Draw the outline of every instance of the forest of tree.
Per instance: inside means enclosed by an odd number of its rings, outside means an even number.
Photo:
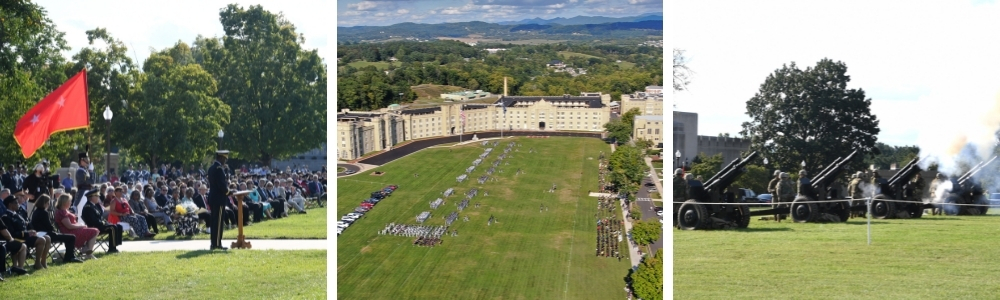
[[[452,85],[474,90],[479,89],[493,93],[503,93],[503,77],[508,77],[509,94],[526,96],[576,94],[583,92],[602,92],[611,94],[614,100],[621,95],[643,90],[648,85],[663,85],[663,48],[645,46],[583,45],[552,44],[538,45],[478,45],[474,47],[457,41],[407,42],[344,44],[338,47],[338,107],[362,110],[383,108],[397,101],[403,92],[402,102],[415,100],[416,96],[409,87],[424,84]],[[561,60],[569,67],[587,69],[587,74],[574,77],[566,73],[555,72],[545,65],[552,60]],[[387,62],[394,56],[398,61],[390,62],[386,72],[372,65],[356,68],[347,64],[354,62]],[[585,54],[596,57],[558,55],[560,51]],[[484,48],[508,48],[491,55]],[[617,60],[635,64],[631,69],[623,67]]]

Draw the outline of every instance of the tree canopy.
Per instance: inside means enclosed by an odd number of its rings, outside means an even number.
[[[630,194],[637,191],[642,180],[647,173],[648,168],[643,159],[643,150],[633,146],[627,145],[623,145],[617,147],[614,153],[609,156],[609,168],[610,172],[609,181],[621,191]]]
[[[632,274],[632,286],[635,296],[641,299],[662,299],[664,291],[663,278],[663,258],[662,254],[663,250],[659,249],[653,256],[645,256],[639,266],[637,271]]]
[[[879,120],[870,112],[871,98],[866,98],[863,90],[846,88],[850,80],[846,64],[823,58],[815,67],[799,69],[794,62],[774,71],[761,85],[759,90],[747,103],[747,114],[752,121],[743,123],[740,134],[751,138],[750,151],[758,151],[771,162],[770,167],[785,170],[802,170],[801,162],[805,162],[805,169],[814,174],[838,157],[844,157],[856,149],[865,154],[872,153],[877,139]],[[852,167],[861,169],[863,162],[859,158],[853,162]]]
[[[660,238],[662,231],[662,225],[658,222],[648,222],[638,221],[633,224],[632,231],[632,239],[637,243],[641,245],[650,245]]]

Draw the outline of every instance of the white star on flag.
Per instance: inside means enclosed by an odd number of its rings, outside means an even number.
[[[59,107],[63,107],[65,102],[65,98],[64,97],[60,97],[58,101],[57,102],[57,103]]]
[[[33,125],[37,123],[38,121],[39,123],[39,117],[36,113],[30,121],[32,124]]]

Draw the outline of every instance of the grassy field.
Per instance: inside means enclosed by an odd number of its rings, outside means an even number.
[[[444,85],[423,84],[416,86],[411,86],[410,88],[413,92],[417,94],[418,99],[436,99],[444,101],[440,97],[441,94],[460,91],[467,90],[467,88],[460,87],[456,86]]]
[[[609,152],[609,147],[599,140],[588,138],[554,138],[544,139],[504,139],[518,141],[522,147],[497,168],[504,173],[494,173],[501,180],[480,185],[475,181],[502,151],[505,145],[498,146],[471,175],[469,180],[459,184],[454,181],[484,149],[478,144],[446,148],[426,149],[374,170],[387,172],[383,176],[359,175],[338,179],[338,217],[350,211],[372,191],[389,184],[399,184],[397,191],[338,237],[338,298],[355,299],[607,299],[622,297],[624,282],[629,266],[628,261],[594,257],[596,230],[594,219],[596,199],[584,196],[597,186],[597,161],[600,151]],[[444,243],[433,248],[412,246],[413,238],[376,234],[390,222],[415,224],[415,216],[423,211],[432,211],[428,225],[444,225],[443,217],[454,211],[466,192],[475,187],[481,190],[451,228],[459,231],[459,237],[443,236]],[[437,210],[431,210],[428,204],[452,186],[456,192]],[[546,193],[553,183],[558,185],[557,193]],[[498,219],[498,223],[486,226],[491,215]],[[539,212],[539,205],[549,206],[549,211]],[[518,168],[528,173],[514,176]],[[469,216],[470,222],[463,222],[463,216]],[[529,148],[537,149],[537,153],[528,153]]]
[[[348,65],[357,69],[368,66],[374,66],[379,70],[384,70],[388,68],[389,64],[388,62],[383,61],[373,62],[361,61],[358,61],[354,62],[348,63]]]
[[[561,56],[568,58],[575,57],[581,57],[585,59],[594,58],[601,58],[596,56],[586,54],[567,51],[558,51],[557,53]]]
[[[306,210],[308,214],[300,214],[293,209],[288,213],[289,217],[265,221],[244,227],[244,236],[248,239],[327,239],[327,208],[314,207]],[[210,234],[203,233],[192,236],[178,236],[171,232],[164,231],[161,225],[161,232],[152,239],[157,240],[197,240],[210,239]],[[223,239],[236,239],[239,231],[235,228],[223,230]],[[126,242],[130,241],[126,238],[122,239]]]
[[[625,70],[632,69],[635,65],[635,63],[624,61],[620,62],[622,63],[617,63],[621,69]]]
[[[97,255],[99,259],[77,264],[64,264],[50,265],[49,269],[30,272],[31,276],[5,276],[2,295],[6,299],[184,299],[195,298],[218,299],[327,299],[327,255],[325,250],[296,251],[261,251],[257,250],[216,252],[201,250],[195,251],[151,252],[141,253],[122,253],[111,255]]]
[[[748,229],[732,231],[674,231],[673,298],[678,299],[761,299],[780,298],[803,299],[995,299],[1000,290],[993,263],[1000,260],[993,235],[1000,234],[1000,219],[995,208],[990,216],[927,216],[920,219],[872,220],[872,245],[867,245],[866,219],[852,219],[846,223],[828,224],[803,224],[752,220]]]

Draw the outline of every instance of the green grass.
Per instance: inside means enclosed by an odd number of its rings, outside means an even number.
[[[382,61],[374,62],[360,61],[356,61],[354,62],[349,63],[346,65],[353,67],[357,69],[368,66],[374,66],[379,70],[384,70],[388,68],[389,64],[389,62]]]
[[[658,177],[662,179],[664,174],[663,166],[663,162],[661,161],[653,161],[652,163],[653,167],[657,173]]]
[[[585,59],[594,58],[601,58],[596,56],[586,54],[567,51],[558,51],[557,53],[561,56],[568,58],[575,57],[581,57]]]
[[[338,179],[338,217],[350,211],[372,191],[389,184],[399,184],[397,191],[338,237],[338,299],[614,299],[622,296],[623,279],[629,268],[628,260],[594,257],[596,226],[594,221],[596,199],[585,195],[597,187],[597,158],[601,150],[609,152],[608,146],[599,140],[590,138],[552,138],[545,139],[516,138],[523,146],[499,167],[505,173],[495,173],[501,181],[480,185],[475,181],[502,151],[505,144],[497,147],[472,174],[466,182],[459,184],[454,181],[484,149],[478,143],[447,149],[441,148],[425,149],[375,170],[387,172],[382,176],[360,175]],[[447,203],[436,209],[427,225],[444,225],[443,217],[454,211],[466,191],[474,187],[480,188],[480,192],[450,228],[459,230],[459,237],[444,236],[444,244],[432,248],[412,246],[412,238],[376,234],[389,222],[414,224],[416,215],[423,211],[431,211],[428,203],[453,186],[457,194],[446,199]],[[489,215],[497,216],[499,223],[486,226]],[[557,193],[546,193],[553,182],[558,185]],[[548,206],[550,211],[538,212],[540,204]],[[514,176],[518,168],[528,173]],[[462,216],[469,216],[471,222],[462,222]],[[529,148],[537,149],[538,153],[527,154]],[[475,208],[475,202],[481,202],[483,207]]]
[[[828,224],[805,224],[752,220],[748,229],[732,231],[674,231],[673,298],[678,299],[766,299],[773,298],[810,299],[994,299],[1000,292],[994,262],[1000,260],[1000,252],[996,251],[996,235],[1000,233],[1000,215],[981,216],[927,216],[920,219],[872,220],[872,245],[867,245],[866,219],[852,219],[846,223]]]
[[[533,45],[552,44],[563,43],[569,40],[559,40],[537,39],[525,39],[523,40],[512,40],[498,41],[498,43],[506,44],[521,45]]]
[[[293,209],[288,213],[289,217],[272,220],[267,220],[244,227],[244,236],[248,239],[327,239],[327,207],[306,209],[307,214],[300,214]],[[157,240],[200,240],[209,239],[210,235],[206,233],[197,234],[193,236],[179,236],[167,231],[161,226],[161,232],[152,239]],[[236,239],[239,231],[235,228],[223,231],[223,239]],[[129,240],[122,238],[127,242]]]
[[[337,169],[337,173],[341,173],[346,171],[347,169],[343,167],[338,167]]]
[[[626,70],[634,68],[635,64],[635,63],[624,61],[620,62],[622,63],[617,63],[617,64],[622,70]]]
[[[327,299],[327,252],[323,250],[295,251],[255,250],[245,250],[222,252],[199,251],[124,253],[102,256],[98,254],[99,259],[77,264],[64,264],[50,265],[48,270],[31,271],[31,276],[7,276],[2,288],[4,299],[190,299],[194,298],[211,299]]]

